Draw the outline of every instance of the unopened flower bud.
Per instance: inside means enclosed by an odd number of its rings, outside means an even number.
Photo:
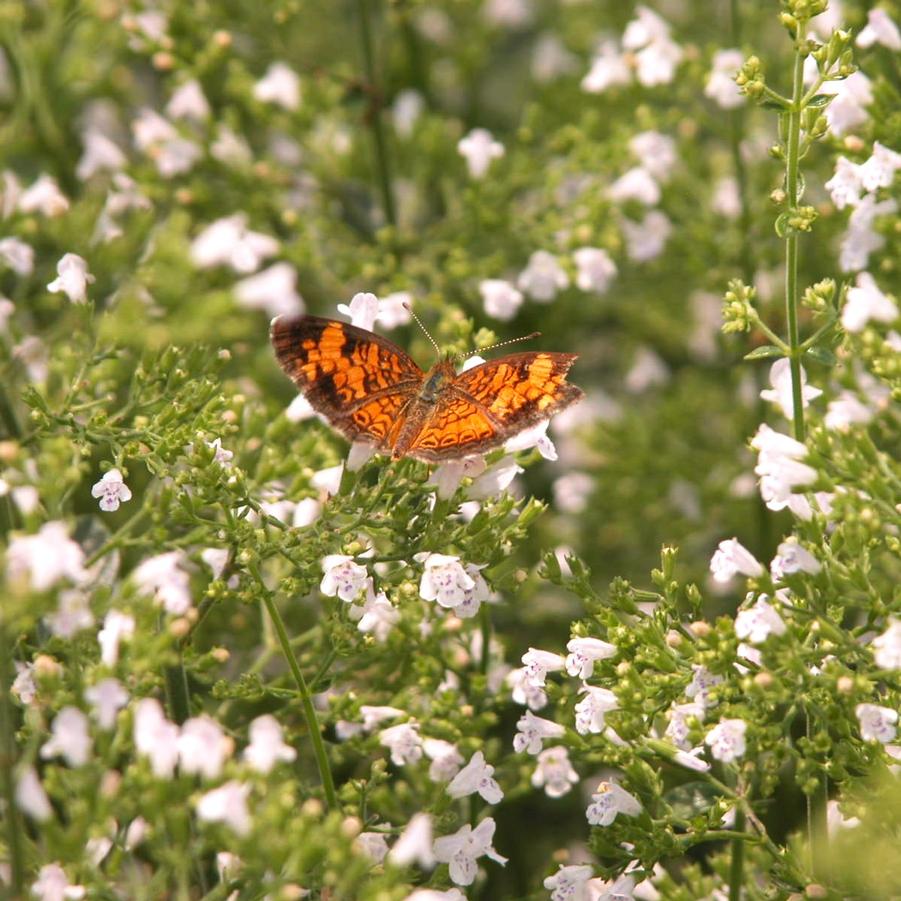
[[[841,676],[837,681],[836,686],[838,691],[843,694],[849,694],[853,691],[854,685],[854,681],[852,677],[848,676]]]
[[[706,638],[712,633],[712,627],[706,621],[701,620],[690,623],[688,627],[692,634],[699,638]]]

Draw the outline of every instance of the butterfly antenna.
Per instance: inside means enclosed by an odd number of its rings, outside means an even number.
[[[493,344],[485,347],[477,348],[462,358],[467,359],[483,352],[516,343],[533,339],[541,336],[541,332],[536,331],[528,335],[510,339]]]
[[[441,349],[412,308],[408,303],[404,302],[402,305],[411,315],[435,349],[439,356],[441,355]]]

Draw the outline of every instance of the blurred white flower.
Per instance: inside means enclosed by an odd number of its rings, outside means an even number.
[[[479,289],[483,302],[483,307],[486,314],[501,321],[508,321],[514,318],[523,301],[523,294],[509,282],[501,279],[487,279],[480,282]]]
[[[882,292],[869,272],[859,272],[856,279],[856,286],[848,289],[846,301],[841,314],[841,323],[847,332],[860,333],[870,320],[885,323],[892,323],[898,318],[899,312],[894,300]]]
[[[591,93],[602,93],[612,86],[629,84],[631,80],[631,72],[626,54],[622,53],[617,43],[611,40],[605,40],[600,46],[588,72],[581,81],[581,90]]]
[[[646,7],[639,5],[636,9],[637,18],[629,22],[623,34],[622,42],[624,49],[635,51],[636,76],[639,82],[646,87],[671,83],[675,75],[675,70],[683,56],[682,50],[670,37],[668,24],[658,15]]]
[[[397,94],[393,102],[391,113],[395,131],[401,137],[406,139],[412,135],[415,125],[425,108],[425,100],[418,91],[411,89],[404,89]]]
[[[745,97],[740,92],[734,79],[744,62],[744,54],[739,50],[731,48],[717,51],[714,55],[704,94],[714,100],[722,109],[733,109],[745,104]]]
[[[451,880],[458,885],[471,885],[478,871],[477,859],[483,855],[503,866],[508,860],[499,855],[491,845],[496,827],[494,819],[487,816],[474,830],[468,823],[451,835],[439,837],[434,841],[433,850],[435,859],[440,862],[449,864],[449,872]]]
[[[855,206],[860,202],[862,187],[861,166],[850,161],[842,155],[837,160],[833,177],[825,183],[825,187],[829,191],[834,204],[839,209],[843,209],[847,206]]]
[[[407,715],[405,711],[401,709],[389,706],[361,705],[360,710],[362,717],[362,726],[364,731],[368,733],[374,731],[381,723],[398,717]]]
[[[873,96],[870,79],[863,72],[857,71],[841,81],[828,81],[821,86],[820,92],[826,94],[834,94],[835,98],[826,109],[825,114],[831,131],[837,136],[842,136],[868,120],[869,114],[866,108],[873,102]]]
[[[137,703],[134,714],[134,742],[138,754],[149,758],[152,771],[157,778],[167,779],[172,777],[179,755],[178,749],[179,729],[177,725],[167,720],[158,701],[146,697]]]
[[[734,627],[736,636],[741,639],[746,639],[753,645],[759,645],[765,642],[770,635],[780,636],[786,632],[786,625],[770,602],[766,595],[761,595],[756,601],[752,607],[740,610],[736,615]]]
[[[661,194],[659,186],[649,171],[642,166],[638,166],[629,170],[610,185],[607,192],[611,200],[618,203],[634,200],[648,206],[652,206],[660,202]]]
[[[69,201],[62,193],[55,179],[47,174],[41,174],[33,184],[20,195],[18,202],[18,209],[23,213],[37,212],[49,217],[54,217],[64,214],[69,208]]]
[[[901,619],[891,617],[885,631],[873,639],[874,657],[877,667],[886,670],[901,670]]]
[[[37,335],[27,335],[20,343],[13,348],[13,357],[20,362],[25,369],[30,381],[36,383],[44,383],[47,377],[49,353],[46,346]]]
[[[115,468],[106,472],[98,482],[92,486],[92,496],[99,499],[99,506],[102,511],[113,512],[119,508],[121,502],[128,502],[132,497],[132,493],[125,483],[119,469]]]
[[[89,731],[89,722],[87,716],[80,710],[72,706],[68,706],[61,709],[54,719],[51,728],[51,738],[42,746],[40,754],[42,759],[49,759],[58,755],[63,756],[70,767],[78,767],[88,763],[92,748],[92,741]]]
[[[278,762],[293,762],[296,758],[296,752],[294,748],[284,743],[281,725],[274,716],[266,714],[255,718],[251,723],[249,730],[250,742],[243,752],[243,758],[252,769],[264,774],[269,773]]]
[[[849,390],[842,390],[836,397],[828,403],[824,423],[827,429],[841,431],[848,431],[853,425],[864,425],[870,422],[874,416],[874,410],[862,402],[854,392]]]
[[[448,741],[432,738],[424,738],[423,743],[424,752],[431,762],[429,769],[429,778],[435,782],[450,782],[459,772],[464,763],[464,759],[455,745]]]
[[[379,310],[379,300],[375,294],[367,292],[355,294],[349,304],[339,304],[337,309],[340,314],[349,317],[352,325],[372,332]]]
[[[596,661],[610,658],[617,653],[616,645],[591,637],[578,637],[570,640],[567,644],[568,653],[565,663],[567,673],[571,676],[580,678],[584,680],[590,678],[594,670],[594,665]]]
[[[412,817],[399,838],[389,853],[389,860],[398,866],[402,867],[414,863],[425,869],[431,868],[435,863],[432,847],[432,824],[431,817],[424,813],[417,813]]]
[[[878,43],[892,50],[901,51],[901,33],[885,9],[875,8],[868,11],[868,23],[858,34],[856,43],[859,47],[866,48]]]
[[[518,288],[536,302],[547,303],[554,299],[559,291],[569,287],[569,277],[559,263],[557,257],[545,250],[539,250],[532,253],[526,267],[520,274],[517,281]]]
[[[588,474],[580,472],[572,472],[561,476],[554,480],[552,487],[555,505],[561,512],[575,514],[581,513],[586,509],[591,498],[595,487],[594,479]]]
[[[187,558],[182,550],[177,550],[153,556],[147,559],[136,568],[132,575],[140,593],[152,596],[155,603],[164,608],[167,613],[174,615],[184,615],[191,607],[190,581],[188,573],[183,568]]]
[[[235,284],[234,292],[239,305],[247,309],[262,309],[271,317],[282,315],[295,315],[303,312],[304,306],[303,299],[296,289],[297,279],[297,272],[294,266],[286,262],[278,262],[259,272],[242,279]]]
[[[569,74],[576,70],[579,65],[579,58],[568,50],[563,42],[557,35],[550,33],[543,33],[538,37],[533,48],[530,65],[531,76],[539,83],[547,83],[561,76]]]
[[[202,778],[210,780],[218,778],[221,774],[226,759],[230,756],[233,746],[231,739],[226,736],[218,723],[207,715],[187,719],[182,725],[177,741],[180,771],[187,774],[199,774]]]
[[[573,260],[577,268],[576,285],[581,290],[601,295],[605,294],[611,282],[617,276],[617,267],[606,250],[592,247],[581,247],[573,252]]]
[[[413,304],[413,295],[408,291],[398,291],[379,298],[379,309],[376,319],[383,327],[390,330],[399,326],[409,324],[412,320],[412,314],[410,308]]]
[[[715,759],[725,763],[731,763],[743,756],[746,750],[745,734],[747,729],[747,723],[741,719],[725,719],[709,731],[705,737],[704,741],[710,749],[711,754]]]
[[[648,172],[661,184],[669,180],[677,160],[675,141],[669,136],[653,130],[636,133],[629,141],[629,148],[644,169]]]
[[[575,706],[575,724],[576,730],[580,735],[599,734],[605,730],[605,714],[619,708],[615,694],[607,689],[583,684],[579,692],[585,696]]]
[[[385,728],[378,733],[379,743],[389,749],[392,762],[397,766],[415,763],[421,759],[423,755],[422,740],[419,734],[420,723],[413,721]]]
[[[116,678],[107,678],[85,689],[84,696],[92,708],[92,713],[101,729],[108,732],[114,727],[118,711],[128,703],[129,694]]]
[[[15,661],[15,665],[16,675],[10,688],[10,693],[20,701],[23,705],[30,705],[35,699],[37,695],[37,687],[34,681],[34,664]]]
[[[326,556],[322,561],[323,577],[320,583],[320,589],[324,595],[333,597],[337,596],[343,601],[349,603],[355,600],[366,585],[369,578],[367,568],[353,561],[353,556],[335,554]]]
[[[647,213],[640,223],[636,223],[628,219],[623,220],[622,226],[627,246],[627,252],[630,259],[636,262],[645,262],[653,259],[660,255],[672,230],[672,224],[666,215],[658,210],[652,210]]]
[[[568,750],[564,747],[553,747],[542,751],[537,755],[536,766],[531,778],[531,784],[537,788],[543,788],[549,798],[558,798],[564,796],[579,780],[578,774],[572,766],[568,754]]]
[[[794,415],[793,400],[793,386],[790,362],[788,358],[782,358],[775,361],[770,368],[769,378],[772,388],[759,391],[761,398],[778,406],[786,418],[792,419]],[[809,407],[809,402],[822,394],[822,390],[808,385],[806,371],[802,365],[800,369],[802,401],[803,408]]]
[[[328,495],[334,495],[338,493],[340,486],[344,469],[344,464],[342,463],[335,466],[316,471],[311,478],[310,482],[312,486]]]
[[[250,785],[244,784],[236,780],[232,780],[217,788],[212,790],[201,796],[196,805],[197,815],[200,820],[210,822],[221,822],[228,826],[239,836],[246,836],[251,831],[251,820],[247,805],[247,797],[250,791]]]
[[[247,166],[253,161],[253,153],[243,135],[236,132],[223,123],[218,123],[216,132],[216,136],[210,146],[210,153],[213,158],[226,165],[237,167]]]
[[[84,568],[84,553],[79,545],[68,537],[68,527],[60,521],[52,521],[44,524],[36,534],[15,536],[10,542],[6,555],[7,573],[12,581],[27,579],[34,591],[45,591],[63,578],[77,583],[85,580],[88,574]]]
[[[0,238],[0,262],[4,263],[19,276],[28,276],[33,272],[34,264],[34,251],[31,246],[15,237]]]
[[[84,886],[70,884],[64,870],[57,862],[41,866],[37,879],[31,886],[31,894],[41,901],[63,901],[67,899],[74,900],[86,898],[86,890]]]
[[[871,254],[881,249],[886,244],[886,238],[875,230],[874,225],[878,217],[891,215],[897,211],[898,205],[894,198],[889,198],[883,201],[878,201],[873,193],[863,196],[849,218],[848,228],[841,243],[839,261],[842,271],[848,272],[866,269]]]
[[[391,602],[383,590],[376,594],[370,579],[366,586],[366,598],[362,606],[351,606],[349,613],[350,618],[358,623],[357,629],[364,634],[371,633],[378,642],[384,642],[393,628],[401,618],[401,613]]]
[[[44,617],[44,621],[51,634],[66,639],[72,638],[77,633],[94,625],[94,617],[90,609],[88,598],[83,591],[74,589],[59,591],[57,609]]]
[[[855,706],[855,713],[858,719],[862,738],[866,741],[873,741],[885,744],[893,741],[897,734],[896,726],[899,716],[896,710],[882,706],[866,703]]]
[[[636,816],[642,811],[642,805],[633,795],[616,783],[608,781],[602,781],[598,786],[597,790],[592,796],[592,802],[586,810],[586,816],[589,824],[605,827],[611,825],[618,815]]]
[[[863,188],[870,192],[876,191],[880,188],[886,188],[892,185],[895,174],[901,167],[901,154],[896,152],[876,141],[871,155],[859,168],[860,181]]]
[[[493,25],[513,30],[527,26],[532,20],[534,13],[532,0],[486,0],[482,10],[482,14],[487,22]]]
[[[194,142],[182,137],[171,123],[152,109],[144,108],[132,122],[131,127],[135,146],[153,160],[159,172],[165,179],[188,172],[202,155],[202,149]]]
[[[209,118],[210,114],[210,107],[199,82],[195,79],[191,79],[178,87],[172,95],[165,108],[166,115],[173,119],[186,119],[201,122]]]
[[[738,181],[733,177],[729,176],[720,179],[716,182],[711,200],[711,207],[714,212],[728,219],[735,219],[741,214],[742,204]]]
[[[377,864],[381,864],[384,860],[388,853],[389,849],[387,842],[388,836],[384,833],[373,832],[361,832],[354,841],[354,847],[367,855]]]
[[[35,770],[31,765],[21,770],[16,784],[15,795],[15,802],[19,809],[29,817],[39,822],[44,822],[52,817],[53,811],[45,791]]]
[[[253,90],[253,95],[258,101],[278,105],[291,112],[295,111],[299,108],[301,101],[301,89],[299,76],[284,62],[275,62],[270,65],[263,78],[256,83]]]
[[[302,528],[310,525],[317,520],[322,510],[322,505],[316,498],[304,498],[296,504],[292,521],[292,525],[296,528]]]
[[[72,253],[66,253],[57,264],[58,278],[47,285],[47,289],[52,293],[64,292],[72,303],[83,303],[87,301],[87,285],[94,282],[95,278],[88,270],[88,263],[81,257]]]
[[[115,610],[111,610],[105,615],[103,628],[98,632],[98,640],[101,650],[101,660],[107,667],[114,667],[118,662],[120,642],[124,639],[129,639],[133,636],[135,629],[135,620],[131,615]]]
[[[770,567],[771,573],[774,579],[779,580],[786,574],[803,572],[814,575],[821,571],[822,565],[810,552],[800,545],[796,537],[792,536],[778,545],[777,553],[771,562]]]
[[[76,167],[76,177],[81,181],[86,181],[100,171],[116,172],[124,168],[127,162],[126,156],[116,143],[105,134],[96,128],[88,128],[82,136],[83,153]]]
[[[534,756],[541,752],[544,740],[562,738],[565,733],[565,727],[545,718],[538,717],[528,709],[523,716],[517,721],[517,732],[514,737],[513,742],[514,750],[518,753],[525,752]]]
[[[247,229],[248,216],[244,213],[240,212],[231,216],[216,220],[200,232],[191,244],[190,253],[193,263],[200,268],[209,268],[220,265],[228,265],[235,271],[241,273],[250,273],[256,271],[265,259],[278,252],[280,245],[276,239],[264,234]]]
[[[481,179],[487,172],[492,161],[503,157],[505,153],[504,146],[493,138],[492,134],[484,128],[477,128],[472,130],[457,143],[457,150],[465,159],[470,176],[475,179]]]
[[[494,767],[486,763],[484,756],[481,751],[475,751],[470,760],[453,778],[448,785],[446,791],[451,798],[457,799],[478,793],[487,804],[497,804],[503,799],[504,794],[497,782],[493,777]]]

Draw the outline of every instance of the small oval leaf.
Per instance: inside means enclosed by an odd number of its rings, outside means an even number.
[[[837,358],[833,352],[827,348],[822,346],[814,346],[809,348],[805,352],[805,356],[816,362],[829,367],[835,366],[837,362]]]
[[[784,353],[779,347],[772,345],[764,345],[756,348],[744,356],[744,360],[770,359],[783,357]]]

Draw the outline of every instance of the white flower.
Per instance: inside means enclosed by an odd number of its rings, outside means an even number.
[[[782,636],[786,631],[786,625],[774,608],[769,602],[766,595],[761,595],[752,607],[739,611],[735,620],[735,631],[737,638],[746,639],[753,645],[763,644],[770,635]]]
[[[581,81],[581,90],[591,93],[604,93],[610,86],[628,84],[631,80],[631,73],[627,58],[621,51],[616,42],[607,40],[603,42],[600,46],[589,71]]]
[[[899,716],[897,711],[886,707],[865,703],[855,706],[855,713],[858,719],[862,738],[866,741],[874,741],[886,744],[894,740],[897,733],[896,724]]]
[[[901,33],[896,25],[892,20],[885,9],[877,8],[868,10],[868,23],[858,34],[856,42],[859,47],[866,48],[878,43],[888,48],[896,51],[901,50]]]
[[[183,118],[201,122],[210,117],[210,106],[197,79],[192,79],[177,88],[168,102],[165,109],[166,114],[173,119]]]
[[[476,751],[466,766],[457,773],[448,785],[446,791],[451,798],[457,799],[478,793],[487,804],[498,804],[503,798],[503,792],[497,782],[493,777],[494,767],[487,764],[481,751]]]
[[[699,772],[708,772],[712,765],[700,757],[704,749],[700,746],[689,751],[681,750],[677,750],[673,756],[673,761],[678,764],[689,769]]]
[[[769,377],[772,388],[761,390],[760,394],[761,398],[777,405],[788,420],[794,417],[792,376],[789,358],[781,358],[772,364]],[[806,408],[810,401],[821,395],[822,391],[806,384],[806,372],[802,365],[800,369],[802,398],[802,406]]]
[[[640,165],[629,170],[609,186],[607,193],[611,200],[618,203],[634,200],[648,206],[652,206],[658,203],[661,197],[661,189],[649,171]]]
[[[417,813],[411,819],[388,855],[389,859],[398,866],[406,866],[415,862],[422,868],[427,869],[434,865],[434,857],[432,849],[432,824],[431,817],[424,813]]]
[[[595,487],[594,479],[586,473],[578,472],[571,472],[554,479],[553,486],[554,504],[560,511],[568,513],[581,513],[587,508]]]
[[[251,820],[247,805],[247,797],[250,791],[250,786],[232,779],[223,785],[203,795],[196,804],[197,814],[200,820],[210,822],[221,822],[228,826],[238,835],[245,836],[251,831]]]
[[[232,741],[226,737],[218,723],[206,715],[190,718],[184,722],[177,740],[180,771],[189,774],[197,774],[206,779],[216,779],[221,773],[224,764],[232,749]]]
[[[850,161],[842,155],[837,158],[834,176],[824,184],[829,193],[837,209],[843,209],[847,206],[855,206],[860,201],[862,188],[861,166]]]
[[[514,318],[523,301],[523,294],[509,282],[501,279],[487,279],[480,282],[479,289],[483,302],[484,311],[487,315],[502,321],[508,321]]]
[[[105,615],[103,627],[98,634],[98,640],[101,650],[101,660],[107,667],[113,667],[117,664],[119,655],[119,644],[124,639],[129,639],[134,635],[135,627],[135,620],[131,615],[115,610],[111,610]]]
[[[893,323],[899,315],[898,309],[894,301],[882,292],[869,272],[859,272],[856,279],[856,286],[848,289],[846,302],[842,310],[841,319],[842,325],[848,332],[859,333],[870,320],[886,323]]]
[[[547,460],[556,461],[558,456],[555,446],[546,433],[549,425],[549,420],[544,420],[525,429],[505,442],[504,449],[506,453],[514,453],[530,449],[534,447],[538,449],[541,456]]]
[[[68,537],[68,527],[60,521],[52,521],[44,524],[36,534],[14,537],[8,546],[6,558],[8,576],[12,581],[28,579],[33,590],[44,591],[53,586],[62,579],[68,579],[76,583],[84,581],[88,575],[83,566],[84,553],[79,545]]]
[[[34,681],[34,663],[22,663],[15,661],[16,676],[10,688],[11,694],[19,700],[23,705],[29,705],[33,702],[37,695],[37,687]]]
[[[740,215],[742,208],[742,202],[738,182],[735,178],[730,176],[719,179],[716,183],[710,203],[713,211],[722,216],[729,219],[735,219]]]
[[[250,742],[243,752],[243,758],[252,769],[264,774],[269,773],[278,762],[292,762],[296,757],[296,750],[283,742],[282,727],[273,715],[265,714],[254,719],[249,726]]]
[[[708,746],[714,758],[724,763],[731,763],[744,755],[746,749],[745,736],[747,728],[747,723],[741,719],[724,719],[709,731],[705,737],[704,741]]]
[[[529,648],[527,652],[523,654],[521,660],[524,666],[526,684],[536,687],[544,688],[547,673],[564,670],[567,660],[561,655],[533,648]]]
[[[646,87],[671,83],[674,77],[676,68],[682,58],[682,49],[669,38],[669,28],[665,21],[646,7],[640,6],[636,10],[638,18],[630,22],[627,26],[622,39],[623,47],[627,50],[637,50],[635,57],[636,75],[639,82]]]
[[[86,890],[84,886],[70,884],[64,870],[59,864],[55,862],[41,866],[37,879],[31,886],[31,894],[41,901],[64,901],[64,899],[83,899],[86,895]]]
[[[361,832],[356,838],[354,842],[355,847],[364,853],[373,860],[377,865],[383,862],[389,851],[386,833],[371,832]]]
[[[646,131],[635,134],[629,141],[629,148],[644,168],[661,184],[669,180],[677,160],[675,141],[669,136],[656,131]]]
[[[524,751],[533,756],[539,754],[542,749],[544,740],[561,738],[565,733],[565,727],[549,720],[536,716],[528,709],[525,714],[517,722],[517,732],[513,740],[513,748],[518,754]]]
[[[704,716],[704,706],[700,703],[690,703],[686,704],[673,704],[668,711],[669,721],[664,736],[679,748],[686,750],[692,746],[689,737],[690,728],[689,719],[696,719],[703,722]]]
[[[216,137],[210,146],[210,153],[213,158],[227,165],[235,167],[244,167],[249,165],[253,159],[252,151],[243,136],[237,133],[226,125],[219,122],[217,126]]]
[[[607,659],[615,655],[617,651],[616,645],[591,637],[572,638],[567,644],[568,654],[565,661],[566,670],[570,676],[579,677],[584,680],[589,678],[593,674],[595,661]]]
[[[545,303],[552,301],[560,290],[567,288],[569,284],[569,278],[554,255],[544,250],[539,250],[532,253],[526,267],[520,274],[517,281],[518,288],[535,301]]]
[[[762,423],[751,442],[751,446],[759,452],[755,473],[761,476],[760,487],[761,496],[769,509],[780,510],[787,506],[803,518],[809,519],[812,513],[806,499],[793,493],[793,489],[809,485],[816,481],[818,472],[800,460],[807,455],[806,446]]]
[[[424,560],[424,570],[420,581],[419,592],[423,600],[436,601],[441,606],[447,608],[456,608],[467,600],[467,593],[476,587],[476,582],[460,563],[460,558],[456,556],[428,553]]]
[[[672,224],[666,215],[658,210],[649,211],[640,223],[635,223],[628,219],[624,220],[622,226],[627,246],[627,252],[630,259],[636,262],[645,262],[655,259],[661,253],[672,230]]]
[[[410,763],[415,763],[422,758],[423,753],[422,742],[419,732],[420,725],[416,722],[408,722],[389,727],[380,731],[378,735],[379,743],[390,749],[392,762],[398,767]]]
[[[901,155],[876,141],[870,158],[859,167],[859,174],[861,183],[864,189],[871,192],[876,191],[880,188],[886,188],[892,185],[896,171],[901,168]]]
[[[182,568],[186,559],[183,551],[178,550],[156,555],[146,560],[134,570],[133,577],[140,593],[152,596],[156,604],[163,607],[167,613],[174,615],[184,615],[191,607],[190,582],[188,573]]]
[[[605,827],[611,825],[619,814],[636,817],[642,810],[642,805],[635,797],[616,783],[603,780],[598,786],[598,790],[592,795],[592,802],[586,810],[586,816],[589,824]]]
[[[432,738],[424,738],[423,743],[423,749],[426,756],[432,761],[429,768],[429,778],[436,782],[448,782],[458,774],[465,761],[454,743],[443,740]]]
[[[557,873],[545,878],[543,882],[544,888],[551,891],[551,901],[591,901],[590,888],[587,883],[594,878],[594,872],[592,867],[587,865],[571,865],[565,866],[560,864]]]
[[[434,843],[433,848],[435,859],[439,862],[449,864],[450,879],[458,885],[470,885],[474,880],[478,869],[476,861],[480,856],[486,856],[503,866],[508,860],[499,855],[492,846],[492,841],[496,827],[494,819],[489,817],[480,822],[474,831],[468,823],[454,834],[437,838]]]
[[[706,96],[712,99],[723,109],[733,109],[745,104],[745,97],[740,92],[735,80],[736,75],[744,63],[744,56],[740,50],[734,49],[724,49],[716,52],[713,58],[712,67],[704,92]]]
[[[55,217],[61,215],[69,209],[69,201],[61,192],[55,178],[45,174],[39,177],[30,187],[21,194],[18,203],[19,210],[24,213],[37,212],[49,217]]]
[[[352,619],[358,622],[358,630],[363,633],[372,633],[378,642],[384,642],[392,629],[401,618],[401,613],[391,602],[383,591],[376,593],[370,579],[366,585],[366,599],[362,607],[354,605],[350,608],[349,614]]]
[[[493,25],[506,28],[511,30],[523,27],[531,22],[534,14],[532,0],[487,0],[483,8],[483,14],[487,22]]]
[[[762,576],[765,571],[763,567],[750,552],[736,538],[720,541],[716,551],[710,561],[710,570],[715,581],[721,583],[727,583],[738,573],[750,578],[756,578]]]
[[[860,400],[854,392],[849,390],[842,390],[837,397],[828,403],[824,423],[827,429],[847,432],[853,425],[865,425],[873,419],[874,411]]]
[[[246,213],[238,213],[229,217],[218,219],[208,226],[191,242],[190,255],[193,263],[200,268],[209,268],[220,265],[228,265],[235,271],[241,273],[255,272],[264,260],[278,252],[280,245],[275,238],[248,229]]]
[[[32,273],[34,266],[34,251],[32,247],[14,236],[0,239],[0,259],[19,276],[27,276]]]
[[[538,754],[536,768],[531,777],[531,784],[538,789],[543,787],[548,797],[553,798],[559,798],[568,793],[573,785],[579,781],[579,776],[572,766],[568,756],[568,750],[564,747],[556,747],[543,750]]]
[[[530,65],[530,71],[533,78],[540,83],[547,83],[560,76],[570,74],[579,67],[579,58],[574,54],[568,51],[564,43],[557,35],[550,33],[543,33],[538,36],[533,48]]]
[[[575,724],[576,730],[580,735],[599,734],[605,730],[605,716],[607,712],[618,709],[619,705],[615,694],[607,689],[584,684],[579,692],[585,696],[575,706]]]
[[[379,300],[374,293],[358,293],[354,295],[349,305],[339,304],[337,308],[339,313],[349,317],[352,325],[372,332],[379,310]]]
[[[875,663],[880,669],[891,670],[901,670],[901,620],[891,617],[885,632],[873,639],[872,645],[875,649],[874,654]]]
[[[407,715],[405,711],[391,706],[383,706],[361,705],[360,710],[362,717],[362,724],[364,731],[369,732],[373,731],[378,725],[388,720]]]
[[[119,507],[121,502],[128,502],[132,497],[132,491],[125,485],[120,469],[115,468],[106,472],[98,482],[92,486],[92,496],[100,499],[99,503],[100,509],[106,512],[115,512]]]
[[[310,480],[312,486],[324,492],[328,495],[334,495],[339,491],[345,464],[341,463],[338,465],[320,470],[314,473]]]
[[[844,80],[827,82],[821,86],[821,93],[835,94],[835,98],[827,108],[825,113],[830,130],[837,136],[841,136],[866,122],[869,117],[866,107],[872,102],[873,98],[870,79],[858,70]]]
[[[415,124],[425,109],[425,100],[418,91],[411,89],[404,89],[396,95],[391,111],[391,116],[396,133],[403,138],[408,138],[412,135]]]
[[[454,496],[464,477],[475,477],[485,472],[486,465],[482,456],[474,456],[446,462],[435,467],[428,480],[428,484],[437,486],[437,494],[439,498],[447,500]]]
[[[128,703],[129,697],[128,693],[118,680],[114,678],[106,678],[85,690],[84,696],[92,708],[92,712],[101,730],[109,731],[114,727],[118,711]]]
[[[325,556],[322,562],[322,567],[324,574],[320,584],[320,589],[324,595],[333,597],[337,596],[343,601],[349,603],[355,600],[366,585],[369,578],[366,567],[353,562],[353,557],[346,555],[334,554]]]
[[[76,167],[76,175],[79,180],[84,181],[101,171],[117,171],[123,169],[127,162],[126,157],[118,145],[105,134],[96,128],[88,128],[82,136],[84,151]]]
[[[92,742],[89,732],[89,720],[82,711],[72,706],[68,706],[61,709],[53,721],[51,729],[51,738],[41,747],[41,758],[48,759],[58,755],[63,756],[70,767],[77,767],[86,764],[90,758]]]
[[[591,247],[579,247],[573,254],[573,259],[577,269],[576,284],[579,289],[587,292],[591,292],[601,295],[605,294],[611,282],[617,274],[617,267],[605,249]]]
[[[159,703],[156,699],[145,698],[138,702],[134,716],[134,742],[138,754],[149,758],[153,774],[158,778],[172,778],[179,755],[178,748],[179,729],[177,725],[167,720]]]
[[[200,555],[202,561],[210,568],[213,579],[219,579],[222,575],[228,562],[230,551],[226,548],[215,548],[211,547],[203,550]]]
[[[711,689],[723,682],[723,677],[713,674],[702,665],[692,664],[693,676],[685,691],[686,697],[693,699],[705,709],[711,705]]]
[[[169,121],[152,110],[143,108],[131,125],[135,144],[139,150],[147,154],[155,163],[159,172],[163,177],[168,178],[188,172],[202,155],[202,149],[194,142],[183,138]]]
[[[16,783],[15,798],[16,805],[26,815],[39,822],[45,822],[52,817],[53,811],[49,800],[37,774],[33,767],[29,766],[22,770]]]
[[[799,544],[797,539],[793,536],[779,545],[776,557],[771,561],[770,570],[774,579],[779,580],[786,574],[803,572],[814,575],[822,570],[822,565],[812,554]]]
[[[239,305],[247,309],[262,309],[271,317],[282,315],[294,315],[304,311],[303,299],[296,289],[297,272],[294,266],[285,262],[279,262],[255,274],[240,280],[234,285],[234,292]]]
[[[264,77],[255,84],[253,91],[253,95],[258,101],[278,105],[291,112],[295,111],[299,108],[301,100],[300,78],[289,66],[282,62],[275,62],[270,65]]]
[[[80,631],[91,627],[94,623],[94,617],[90,609],[87,596],[81,590],[65,590],[58,593],[58,606],[56,611],[44,617],[44,621],[51,633],[59,637],[69,639]]]
[[[477,128],[472,130],[457,143],[457,151],[465,158],[469,174],[473,179],[481,179],[487,172],[492,160],[503,157],[505,152],[504,146],[499,142],[495,140],[490,132],[482,128]]]
[[[538,711],[548,704],[548,697],[543,688],[530,684],[525,667],[512,669],[506,676],[505,681],[511,689],[511,697],[514,702],[521,705],[526,705],[532,710]]]
[[[88,270],[88,263],[81,257],[72,253],[66,253],[59,261],[57,265],[58,278],[47,285],[47,289],[52,293],[64,292],[73,303],[83,303],[87,301],[87,285],[94,282],[95,278]]]
[[[870,255],[885,246],[886,238],[872,227],[877,217],[895,213],[899,207],[894,197],[883,201],[876,201],[876,194],[867,194],[861,200],[849,219],[848,229],[841,243],[839,262],[842,271],[847,272],[865,269],[868,265]]]
[[[317,520],[321,513],[322,509],[322,505],[316,498],[304,498],[298,502],[295,507],[292,524],[296,528],[302,528],[310,525]]]
[[[475,479],[468,492],[469,497],[475,500],[480,500],[493,497],[507,489],[518,474],[524,471],[516,462],[512,456],[506,456]]]

